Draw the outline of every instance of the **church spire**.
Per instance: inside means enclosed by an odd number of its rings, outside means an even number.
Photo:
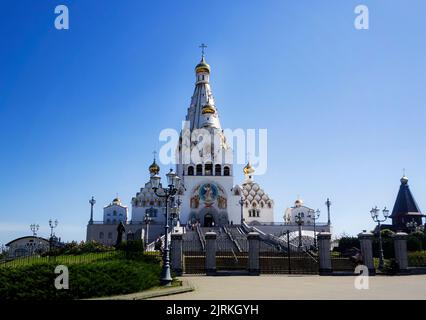
[[[404,174],[400,180],[401,184],[393,209],[391,216],[393,225],[395,229],[402,230],[406,230],[406,223],[413,221],[420,225],[422,224],[422,215],[418,206],[410,190],[408,183],[408,177]]]
[[[210,128],[221,129],[221,127],[214,99],[210,85],[209,79],[211,71],[210,65],[206,63],[205,52],[206,45],[202,44],[200,47],[202,51],[201,61],[196,65],[195,69],[196,81],[194,93],[191,100],[191,105],[188,111],[187,121],[190,121],[190,130],[207,127]]]

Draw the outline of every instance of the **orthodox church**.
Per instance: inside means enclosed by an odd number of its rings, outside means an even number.
[[[274,202],[253,178],[254,170],[250,162],[244,167],[245,180],[240,186],[234,182],[234,169],[232,161],[232,150],[227,142],[220,123],[218,108],[215,102],[210,85],[211,68],[207,63],[203,52],[201,60],[195,67],[195,87],[185,120],[187,127],[182,130],[176,152],[176,172],[181,178],[181,185],[176,196],[179,207],[179,220],[175,225],[179,226],[190,225],[196,223],[206,227],[219,226],[230,224],[240,224],[244,221],[255,224],[266,223],[274,223]],[[113,245],[117,235],[117,224],[121,222],[125,224],[127,236],[134,238],[144,238],[148,243],[154,240],[160,235],[164,233],[165,213],[166,200],[155,195],[149,178],[144,185],[131,200],[131,219],[128,219],[127,208],[117,197],[104,208],[103,221],[94,221],[91,217],[87,229],[87,241],[94,240],[109,245]],[[198,139],[194,140],[198,135],[198,131],[210,134],[213,138],[207,143],[201,146]],[[160,174],[160,168],[154,156],[154,162],[148,167],[149,177]],[[149,234],[145,235],[147,224],[149,224]],[[196,159],[189,155],[193,155],[195,149]]]

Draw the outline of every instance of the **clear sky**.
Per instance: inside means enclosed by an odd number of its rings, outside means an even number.
[[[354,234],[373,227],[369,212],[373,205],[392,207],[399,187],[399,180],[405,167],[411,189],[421,209],[426,210],[425,126],[426,76],[426,2],[422,0],[346,0],[206,1],[184,0],[178,1],[0,0],[0,243],[28,234],[31,222],[41,224],[40,236],[48,236],[48,218],[56,218],[60,221],[56,233],[65,240],[83,240],[90,210],[88,201],[93,194],[96,198],[95,219],[101,220],[102,208],[118,194],[125,204],[130,205],[130,199],[148,179],[147,168],[152,161],[152,150],[160,148],[158,136],[163,128],[180,128],[194,88],[194,67],[200,59],[199,43],[208,43],[207,60],[212,68],[211,82],[223,128],[268,128],[268,172],[255,178],[275,201],[275,218],[281,222],[284,210],[300,195],[307,205],[322,210],[322,219],[326,216],[325,199],[331,197],[334,232]],[[54,28],[54,7],[60,4],[68,5],[70,13],[70,29],[59,31]],[[370,12],[370,30],[354,29],[354,8],[360,3],[368,5]],[[236,167],[236,183],[243,180],[241,168]]]

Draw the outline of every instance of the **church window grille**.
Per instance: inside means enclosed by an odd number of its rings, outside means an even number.
[[[193,176],[194,174],[194,167],[193,166],[189,166],[188,169],[188,176]]]
[[[196,167],[196,174],[197,176],[201,176],[202,174],[202,165],[200,164],[199,163]]]
[[[230,176],[230,168],[227,166],[225,166],[224,169],[224,176]]]
[[[221,174],[221,166],[220,164],[216,164],[215,167],[215,174],[216,176],[220,176]]]
[[[212,175],[212,165],[210,162],[209,164],[205,164],[205,175],[209,176]]]

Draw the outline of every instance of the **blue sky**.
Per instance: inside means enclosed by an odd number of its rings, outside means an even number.
[[[421,0],[307,1],[239,1],[108,1],[82,0],[64,1],[0,0],[0,13],[0,243],[28,234],[31,222],[41,224],[40,235],[48,235],[48,218],[58,218],[57,234],[65,240],[83,240],[90,209],[88,201],[93,194],[97,198],[96,218],[101,219],[101,209],[118,194],[126,204],[148,178],[147,166],[152,162],[152,150],[159,148],[158,134],[165,128],[179,129],[192,95],[194,80],[193,68],[200,58],[199,43],[208,43],[207,60],[212,68],[211,81],[223,128],[268,128],[268,173],[255,178],[275,200],[277,221],[299,195],[307,205],[322,210],[322,218],[326,216],[324,201],[331,197],[334,232],[354,234],[374,226],[368,213],[373,205],[392,207],[398,190],[402,169],[406,168],[410,186],[421,209],[426,210],[425,127],[426,44],[424,40],[426,3]],[[370,8],[370,31],[354,29],[354,7],[362,3]],[[54,7],[60,4],[68,5],[70,12],[70,31],[54,29]],[[243,180],[240,168],[236,168],[236,182]]]

